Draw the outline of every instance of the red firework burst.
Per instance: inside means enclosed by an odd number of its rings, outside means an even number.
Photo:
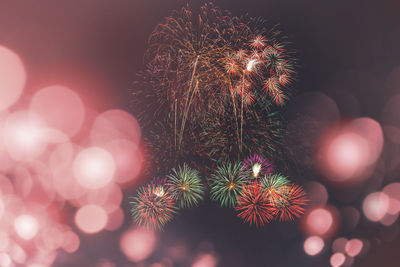
[[[279,187],[279,189],[268,195],[270,203],[274,206],[276,210],[276,214],[280,221],[286,221],[293,220],[300,217],[305,211],[305,207],[308,203],[308,199],[306,194],[301,186],[297,185],[284,185]]]
[[[276,213],[275,206],[271,204],[267,193],[263,190],[261,186],[258,182],[255,182],[250,184],[243,186],[243,190],[237,201],[237,205],[235,209],[239,212],[238,217],[251,225],[254,224],[258,227],[258,226],[262,226],[266,223],[270,222],[273,218]]]
[[[130,202],[132,205],[131,211],[135,221],[138,225],[142,225],[154,229],[161,229],[167,222],[171,221],[177,210],[176,203],[174,198],[166,188],[165,186],[154,183],[143,187],[138,190],[138,193],[134,200]]]

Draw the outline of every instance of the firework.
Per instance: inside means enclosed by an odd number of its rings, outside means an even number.
[[[179,207],[182,208],[189,208],[197,205],[199,201],[203,199],[203,196],[205,192],[205,188],[201,180],[200,175],[198,171],[190,168],[188,165],[184,164],[182,168],[180,166],[177,170],[175,169],[172,170],[172,174],[168,176],[169,181],[168,182],[171,194],[173,195],[176,200]]]
[[[244,160],[243,165],[243,170],[247,178],[248,177],[252,177],[256,179],[259,177],[263,177],[272,173],[274,169],[272,163],[267,159],[259,155],[255,154],[251,156]]]
[[[279,194],[274,194],[274,196],[269,198],[276,209],[279,220],[284,221],[294,220],[294,219],[299,217],[304,214],[305,208],[308,202],[306,194],[300,185],[283,185],[279,190]]]
[[[174,145],[176,150],[180,151],[183,147],[183,135],[189,120],[195,120],[205,112],[213,111],[219,113],[223,107],[222,102],[224,97],[218,89],[224,90],[225,79],[224,70],[220,59],[225,55],[226,47],[220,40],[218,33],[218,25],[222,25],[222,21],[227,14],[211,4],[204,4],[199,15],[195,14],[187,7],[178,12],[174,12],[172,16],[166,18],[164,23],[158,25],[149,37],[149,48],[146,53],[145,57],[148,61],[148,67],[152,73],[160,82],[158,93],[159,101],[169,105],[169,112],[174,121]]]
[[[241,163],[238,162],[233,164],[229,162],[218,167],[216,171],[212,176],[211,191],[211,199],[216,200],[220,202],[221,206],[234,207],[236,204],[237,198],[241,191],[244,180],[242,173],[242,168]]]
[[[245,185],[243,185],[243,189],[237,201],[237,205],[235,209],[239,212],[238,217],[251,225],[262,226],[266,223],[270,222],[273,218],[276,212],[275,206],[270,202],[268,195],[262,188],[258,182],[254,181],[255,182]]]
[[[200,135],[200,139],[203,144],[205,154],[214,161],[220,163],[227,159],[234,160],[238,158],[242,158],[243,155],[262,154],[268,158],[281,159],[281,145],[282,135],[284,131],[281,119],[281,114],[277,112],[268,113],[262,112],[250,112],[245,114],[245,121],[243,127],[243,144],[240,148],[240,143],[236,140],[237,132],[235,124],[235,117],[228,114],[216,117],[211,115],[206,118]]]
[[[187,149],[205,152],[199,157],[216,159],[212,154],[225,154],[220,148],[231,147],[217,141],[232,141],[236,159],[251,151],[256,151],[257,146],[261,144],[260,152],[268,145],[267,157],[277,149],[276,144],[280,142],[281,130],[276,128],[278,117],[276,111],[272,110],[274,105],[281,106],[291,94],[291,86],[295,78],[295,62],[293,54],[279,32],[274,29],[266,30],[262,21],[255,19],[241,19],[208,3],[202,6],[199,14],[193,13],[188,6],[176,11],[162,23],[158,25],[149,37],[149,47],[145,53],[146,68],[143,85],[138,84],[140,94],[134,93],[135,97],[142,98],[144,102],[136,106],[138,110],[149,110],[154,116],[141,116],[140,120],[144,125],[157,121],[165,130],[153,130],[152,124],[148,126],[158,136],[149,138],[151,143],[157,142],[159,136],[164,134],[165,145],[155,145],[155,154],[161,153],[159,157],[173,160],[172,166],[177,166],[182,158],[188,158]],[[207,140],[219,138],[216,142],[211,141],[203,151],[197,140],[198,134],[203,134]],[[224,129],[221,137],[214,137],[217,129]],[[164,150],[169,153],[164,157]],[[139,108],[144,105],[148,108]]]
[[[277,174],[270,174],[263,177],[262,176],[261,183],[264,189],[268,191],[269,194],[274,194],[274,192],[277,192],[284,186],[290,185],[290,180],[285,176],[281,174],[275,173]]]
[[[133,216],[134,220],[137,224],[142,226],[146,226],[153,229],[161,229],[167,222],[171,221],[177,210],[175,200],[171,193],[170,193],[165,185],[156,183],[152,183],[142,187],[138,190],[137,194],[130,203],[132,205],[131,212]]]

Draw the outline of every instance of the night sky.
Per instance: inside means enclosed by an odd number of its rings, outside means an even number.
[[[232,209],[222,208],[207,199],[197,208],[183,211],[156,236],[160,239],[155,250],[147,260],[139,264],[129,263],[119,249],[118,240],[122,232],[132,226],[132,220],[129,214],[128,196],[134,193],[137,186],[145,182],[144,178],[124,190],[122,206],[126,216],[123,226],[115,232],[103,232],[93,235],[81,235],[80,249],[72,254],[60,252],[53,266],[102,266],[97,262],[104,257],[118,266],[150,266],[154,263],[165,264],[159,266],[190,266],[189,259],[167,263],[173,247],[184,247],[191,260],[200,252],[215,254],[219,266],[225,267],[248,266],[289,267],[330,266],[329,259],[332,254],[331,242],[338,237],[357,238],[369,241],[369,250],[354,259],[353,267],[391,267],[399,266],[400,257],[397,251],[400,247],[399,222],[386,226],[368,221],[362,211],[362,201],[368,193],[380,190],[386,185],[399,180],[400,168],[400,146],[386,138],[381,157],[367,181],[350,189],[332,186],[321,178],[313,159],[313,143],[324,127],[338,118],[329,116],[333,112],[328,104],[333,100],[339,109],[341,119],[346,120],[361,117],[368,117],[382,123],[385,104],[400,90],[400,2],[396,0],[346,0],[328,1],[306,0],[225,0],[214,3],[238,16],[248,14],[253,17],[261,17],[273,24],[278,24],[295,48],[299,62],[298,79],[296,84],[297,96],[287,105],[286,116],[289,124],[299,130],[288,137],[290,144],[297,143],[295,161],[300,161],[300,170],[291,179],[304,186],[308,181],[317,181],[325,185],[329,194],[328,203],[339,210],[349,205],[361,211],[361,217],[355,229],[346,228],[346,218],[339,215],[340,226],[320,254],[314,257],[306,255],[303,248],[305,238],[300,221],[284,223],[273,222],[261,228],[250,227],[239,220]],[[188,2],[198,11],[202,1],[150,0],[100,0],[60,1],[56,0],[10,1],[0,0],[0,44],[8,47],[19,54],[29,72],[22,102],[39,89],[50,84],[67,84],[80,94],[83,100],[91,109],[101,111],[112,108],[119,108],[128,111],[132,111],[130,90],[137,73],[144,68],[143,57],[148,36],[159,23],[174,10],[179,9]],[[298,114],[314,115],[320,113],[327,120],[313,126],[302,124]],[[65,223],[73,226],[73,208],[67,208],[64,215]]]

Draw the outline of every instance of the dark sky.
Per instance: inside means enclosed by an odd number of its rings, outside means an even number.
[[[142,60],[147,38],[156,25],[174,10],[189,2],[198,7],[200,1],[154,0],[98,0],[60,1],[56,0],[14,1],[0,0],[0,44],[10,47],[21,56],[28,70],[28,92],[32,92],[46,85],[57,83],[70,83],[83,94],[84,100],[97,109],[117,107],[129,110],[129,95],[128,91],[138,71],[144,67]],[[341,109],[343,116],[368,116],[378,120],[385,102],[400,89],[388,85],[387,77],[400,63],[400,0],[340,0],[332,1],[310,0],[225,0],[214,2],[222,8],[230,10],[234,15],[248,14],[254,17],[259,16],[274,24],[279,24],[297,50],[300,64],[298,91],[321,91],[339,103],[354,103],[337,94],[338,89],[350,92],[360,105]],[[191,248],[196,248],[203,240],[212,243],[220,261],[220,266],[247,266],[290,267],[329,266],[328,258],[331,253],[328,247],[321,255],[314,258],[306,256],[302,248],[304,237],[300,234],[296,224],[271,224],[262,229],[250,228],[239,221],[231,210],[224,210],[207,201],[198,209],[184,212],[161,234],[164,247],[180,237]],[[371,240],[372,246],[367,255],[356,259],[354,267],[398,267],[399,260],[400,237],[391,242],[380,242],[379,227],[365,227],[357,231],[357,235]],[[123,264],[115,238],[111,233],[98,236],[83,238],[81,245],[82,252],[77,256],[60,260],[58,266],[89,266],[99,253],[107,253],[119,264]],[[152,257],[156,258],[164,253],[162,246]],[[127,215],[125,226],[130,225],[130,219]]]

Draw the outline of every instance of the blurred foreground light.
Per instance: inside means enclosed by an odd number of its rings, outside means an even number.
[[[378,122],[370,118],[364,117],[365,118],[360,118],[350,121],[350,127],[354,127],[362,137],[363,137],[367,140],[368,148],[368,152],[367,164],[374,164],[377,160],[382,152],[384,140],[382,127]]]
[[[141,130],[138,122],[133,116],[126,112],[122,110],[116,109],[115,109],[102,112],[95,120],[90,133],[90,139],[92,144],[98,146],[102,146],[111,141],[117,139],[125,139],[136,144],[139,144],[141,137]]]
[[[0,111],[8,108],[16,102],[20,97],[23,91],[25,85],[26,79],[26,72],[23,64],[19,56],[15,53],[9,49],[3,46],[0,46]]]
[[[380,192],[375,192],[370,194],[364,199],[363,204],[363,211],[366,217],[370,220],[376,222],[380,220],[384,217],[388,210],[390,201],[388,196],[384,193]]]
[[[8,232],[2,231],[0,233],[0,251],[6,251],[8,249],[10,242],[10,240],[7,233]]]
[[[2,197],[0,192],[0,220],[2,218],[5,208],[3,201],[1,197]]]
[[[125,139],[116,139],[109,142],[104,146],[113,156],[116,166],[115,182],[120,183],[129,183],[139,175],[142,169],[143,161],[143,157],[138,145],[137,144]]]
[[[107,224],[105,228],[106,230],[113,231],[118,229],[122,226],[124,219],[124,213],[122,209],[118,207],[119,208],[117,208],[109,214],[109,219]]]
[[[349,256],[354,257],[358,255],[362,250],[363,246],[363,242],[361,240],[357,239],[353,239],[351,240],[350,240],[346,243],[345,248],[346,252]]]
[[[198,256],[192,265],[192,267],[216,267],[218,262],[216,258],[213,254],[207,253],[199,256]]]
[[[340,180],[344,180],[350,178],[354,175],[361,169],[365,166],[366,155],[368,155],[367,144],[365,140],[361,137],[355,134],[343,134],[334,138],[328,148],[327,154],[329,167],[331,168],[332,174]]]
[[[12,261],[9,255],[5,253],[0,253],[0,266],[4,267],[8,267],[11,266],[12,262]]]
[[[306,216],[306,221],[307,231],[312,234],[322,236],[328,233],[331,229],[334,222],[333,216],[330,210],[329,210],[325,208],[318,208],[313,210],[308,214]]]
[[[45,129],[46,131],[46,126],[42,118],[30,111],[22,110],[23,111],[18,111],[9,115],[4,126],[4,140],[7,151],[13,160],[22,161],[31,161],[40,155],[45,149],[47,143]]]
[[[39,227],[38,221],[33,216],[29,215],[20,215],[15,219],[14,224],[14,228],[17,234],[22,238],[26,240],[32,239],[38,233]]]
[[[130,261],[135,262],[139,262],[145,259],[150,256],[154,249],[156,244],[156,237],[153,231],[145,228],[138,228],[129,230],[123,234],[120,240],[120,246],[121,250]]]
[[[311,256],[314,256],[320,253],[324,247],[324,242],[322,238],[318,236],[312,236],[308,238],[307,238],[304,243],[304,249],[307,254]]]
[[[388,213],[392,215],[396,215],[399,213],[400,209],[400,183],[392,183],[388,185],[384,187],[385,188],[381,191],[384,193],[390,198],[390,202],[389,206]]]
[[[108,217],[107,213],[102,207],[95,205],[87,205],[82,207],[76,212],[75,217],[75,223],[80,230],[85,233],[89,234],[93,234],[103,230],[107,223]]]
[[[338,267],[343,265],[346,259],[345,255],[342,253],[335,253],[331,256],[330,260],[331,266],[334,267]]]
[[[317,158],[318,166],[325,178],[337,185],[353,185],[361,182],[368,177],[381,154],[383,146],[383,132],[379,123],[371,118],[360,118],[347,122],[336,123],[327,128],[324,133],[320,138],[317,153]]]
[[[73,253],[79,249],[80,241],[79,236],[75,233],[72,231],[67,231],[63,233],[63,242],[62,247],[65,251],[69,253]]]
[[[317,206],[323,206],[327,204],[328,198],[328,193],[325,187],[325,186],[318,182],[313,181],[309,182],[305,185],[305,190],[307,193],[311,203],[311,205]]]
[[[30,104],[30,109],[34,112],[42,117],[46,122],[48,126],[57,129],[71,137],[78,133],[84,121],[85,109],[82,100],[77,94],[67,87],[57,85],[44,88],[37,92],[33,97]]]
[[[75,159],[73,163],[73,172],[74,176],[79,184],[88,189],[98,189],[110,183],[114,176],[116,168],[114,160],[111,154],[107,151],[99,147],[90,147],[79,152]]]

